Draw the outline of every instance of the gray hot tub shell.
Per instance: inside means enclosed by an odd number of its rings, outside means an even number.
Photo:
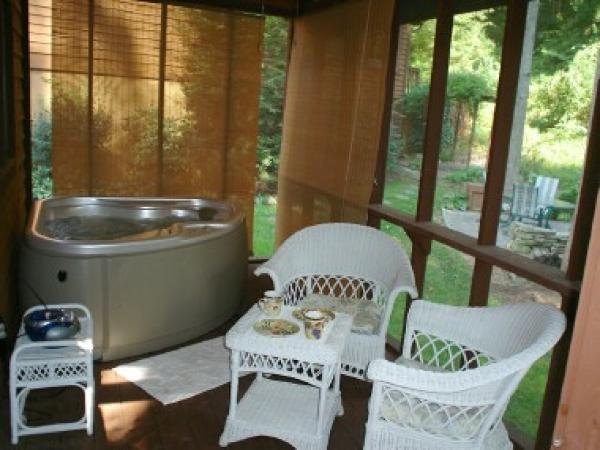
[[[111,198],[65,197],[39,201],[34,205],[21,252],[20,267],[20,300],[24,308],[41,303],[38,297],[48,304],[72,302],[83,303],[91,310],[94,321],[95,357],[107,360],[122,358],[158,350],[184,342],[207,332],[228,320],[238,310],[247,269],[247,249],[244,217],[229,204],[199,199]],[[115,227],[108,227],[110,238],[96,239],[77,228],[78,221],[84,225],[92,222],[91,233],[97,232],[97,220],[120,219],[125,228],[114,233]],[[75,219],[76,239],[69,239],[68,233],[48,225],[62,221],[72,226]]]

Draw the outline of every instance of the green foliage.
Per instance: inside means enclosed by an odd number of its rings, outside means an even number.
[[[143,109],[139,109],[125,122],[124,129],[126,133],[128,141],[132,143],[132,149],[138,164],[142,164],[157,154],[158,148],[158,109],[154,107]],[[189,114],[179,118],[163,117],[163,152],[166,157],[176,157],[177,153],[188,146],[190,141],[192,141],[194,132],[190,115]]]
[[[445,177],[446,180],[454,183],[475,182],[483,182],[483,169],[477,166],[473,166],[465,169],[456,170],[451,172],[447,175]]]
[[[429,93],[429,84],[418,84],[411,89],[404,97],[402,104],[402,111],[407,119],[409,127],[408,135],[404,139],[404,151],[410,153],[421,153],[423,149],[423,142],[425,129],[427,105]],[[453,142],[453,131],[448,107],[446,107],[442,129],[441,154],[441,159],[446,161]]]
[[[570,186],[565,190],[558,195],[558,197],[560,200],[575,204],[577,201],[578,194],[579,190],[579,186]]]
[[[466,105],[470,113],[474,114],[480,102],[493,98],[494,92],[488,79],[478,73],[468,72],[458,72],[449,74],[446,107],[443,123],[440,159],[444,161],[450,161],[454,157],[451,153],[454,139],[454,134],[450,111],[451,102],[459,102]],[[422,83],[414,86],[405,95],[401,104],[395,105],[396,110],[401,109],[408,122],[408,132],[401,142],[391,143],[399,146],[399,148],[409,153],[421,153],[425,129],[427,104],[429,92],[429,85]],[[391,145],[390,150],[396,150]]]
[[[276,208],[276,204],[272,202],[268,202],[265,197],[260,194],[255,198],[254,213],[253,236],[253,255],[259,257],[269,257],[274,253],[275,247],[275,230]]]
[[[417,69],[424,79],[430,74],[431,70],[435,32],[435,20],[428,20],[428,21],[413,25],[411,36],[411,42],[410,65],[412,68]]]
[[[447,98],[454,101],[463,103],[469,107],[469,111],[473,113],[478,104],[485,100],[493,100],[495,93],[488,78],[476,72],[454,72],[449,74],[448,81]]]
[[[387,169],[393,172],[398,172],[400,168],[400,160],[401,150],[404,146],[404,142],[399,129],[398,128],[398,120],[392,120],[390,126],[390,132],[388,144],[387,165]],[[398,108],[398,104],[394,104],[391,108]]]
[[[447,209],[466,211],[468,204],[468,200],[467,195],[463,192],[448,192],[443,195],[443,208]]]
[[[578,191],[581,177],[587,136],[571,135],[567,133],[547,132],[540,135],[539,140],[529,145],[522,154],[520,172],[524,180],[532,180],[538,175],[554,177],[559,179],[558,194],[559,199],[565,193],[567,202],[569,197],[573,199],[574,195],[567,192]]]
[[[596,62],[599,46],[595,45],[585,48],[576,54],[572,64],[563,69],[555,71],[552,75],[542,75],[535,83],[531,93],[528,119],[531,126],[543,131],[555,128],[570,129],[575,130],[580,134],[586,134],[592,88],[596,67]]]
[[[534,77],[544,74],[549,75],[562,70],[566,70],[571,64],[577,52],[600,40],[600,0],[540,0],[540,4],[537,27],[536,44],[534,51],[533,68],[532,73]],[[497,54],[501,48],[504,31],[505,17],[505,10],[497,8],[485,12],[485,33],[491,41],[495,43]]]
[[[453,30],[452,41],[452,45],[450,57],[450,72],[456,72],[475,73],[480,74],[485,80],[492,80],[497,79],[499,70],[500,60],[499,56],[495,51],[496,46],[495,42],[486,35],[485,30],[488,23],[485,12],[481,11],[463,14],[455,16]],[[504,7],[497,10],[500,15],[504,12]]]
[[[288,23],[285,19],[274,17],[266,17],[263,46],[262,84],[260,98],[258,150],[256,167],[258,179],[263,186],[258,187],[271,191],[275,190],[279,161],[279,156],[281,144],[281,132],[283,113],[283,102],[285,86],[288,38]]]
[[[87,99],[79,85],[66,83],[58,75],[52,81],[52,107],[53,115],[48,111],[44,110],[34,119],[32,129],[32,195],[34,199],[48,198],[53,194],[52,161],[53,129],[53,121],[57,124],[58,136],[53,136],[65,145],[76,146],[87,149],[88,141],[88,106]],[[99,152],[104,149],[109,139],[112,125],[112,118],[98,105],[93,112],[93,145],[92,152]]]
[[[51,196],[53,187],[52,178],[51,146],[52,144],[52,126],[49,111],[43,111],[34,119],[32,129],[32,194],[34,199],[43,199]]]

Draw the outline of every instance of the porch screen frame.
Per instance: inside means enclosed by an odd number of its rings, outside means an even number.
[[[561,308],[567,318],[567,331],[553,350],[537,436],[534,443],[510,429],[511,438],[517,448],[542,450],[550,447],[562,387],[581,283],[594,212],[595,198],[599,188],[600,152],[600,99],[596,96],[579,198],[579,206],[573,228],[576,238],[568,256],[569,262],[566,273],[496,246],[495,242],[500,217],[502,196],[508,156],[509,141],[516,97],[528,2],[520,0],[506,0],[507,14],[497,95],[489,154],[489,175],[486,181],[479,237],[473,238],[434,223],[432,215],[440,148],[441,129],[438,125],[442,121],[446,88],[453,16],[460,12],[456,0],[437,1],[436,31],[419,191],[417,213],[413,216],[383,204],[387,148],[380,148],[369,210],[369,224],[379,228],[381,219],[402,227],[412,241],[412,261],[419,292],[423,292],[426,268],[432,241],[441,243],[475,258],[475,266],[471,281],[470,306],[486,306],[488,299],[492,268],[498,267],[557,292],[561,295]],[[396,17],[392,31],[397,41],[399,35],[399,26],[406,18]],[[388,335],[388,343],[398,350],[401,343]],[[395,70],[395,51],[390,57],[390,71]],[[382,134],[389,135],[389,120],[382,126]],[[387,101],[391,106],[393,90],[388,85]],[[407,298],[406,313],[411,305]],[[397,6],[396,14],[401,15],[402,11]]]

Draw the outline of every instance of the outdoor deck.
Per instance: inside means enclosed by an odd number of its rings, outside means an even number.
[[[113,449],[192,450],[219,449],[218,440],[223,428],[227,414],[229,401],[229,383],[220,387],[184,401],[165,406],[150,396],[139,387],[116,374],[112,369],[123,361],[96,364],[96,411],[94,436],[88,437],[85,431],[81,431],[22,437],[17,447],[10,444],[9,409],[6,396],[2,397],[0,441],[0,449],[37,450],[90,450]],[[342,377],[342,395],[345,413],[334,422],[329,443],[329,449],[351,450],[362,448],[367,414],[367,405],[371,390],[370,384],[346,377]],[[51,391],[45,390],[36,395],[32,392],[27,411],[32,424],[56,420],[76,420],[75,415],[82,411],[82,395],[73,390]],[[231,445],[227,448],[269,450],[293,448],[284,442],[270,438],[254,438]],[[240,389],[243,393],[252,380],[252,376],[240,378]],[[198,340],[211,338],[223,333],[223,328]]]

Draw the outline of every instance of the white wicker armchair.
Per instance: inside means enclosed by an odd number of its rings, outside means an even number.
[[[404,291],[413,297],[417,296],[413,272],[409,261],[403,249],[395,239],[372,227],[345,223],[329,223],[304,228],[288,238],[280,247],[271,259],[255,270],[255,275],[268,274],[272,279],[275,290],[266,292],[266,296],[281,296],[287,305],[296,305],[309,294],[319,294],[336,297],[371,301],[381,307],[381,316],[377,332],[373,334],[351,333],[342,356],[342,373],[364,379],[369,361],[384,357],[386,333],[395,298]]]
[[[512,449],[511,443],[501,419],[512,394],[531,365],[553,347],[564,331],[566,322],[563,314],[554,307],[529,302],[496,307],[474,308],[448,306],[418,300],[412,303],[408,318],[402,357],[395,363],[383,360],[373,361],[369,367],[368,378],[374,381],[369,407],[369,414],[364,449],[455,450],[494,449]]]

